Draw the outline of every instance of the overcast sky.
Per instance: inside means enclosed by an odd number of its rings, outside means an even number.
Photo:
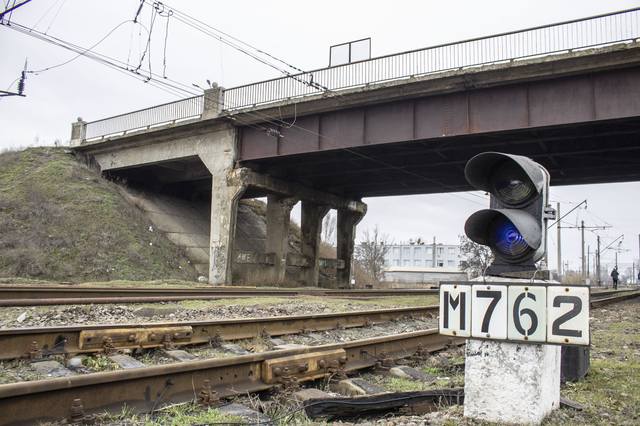
[[[329,45],[365,37],[372,37],[372,52],[375,56],[640,6],[640,1],[550,0],[522,1],[507,0],[461,1],[334,1],[310,2],[288,1],[219,1],[173,0],[172,6],[305,70],[328,66]],[[65,65],[37,74],[30,74],[26,83],[26,98],[13,97],[0,100],[0,149],[53,144],[56,140],[68,142],[71,122],[79,116],[88,121],[174,100],[178,97],[85,58],[81,57]],[[84,47],[92,46],[115,28],[94,50],[134,66],[138,65],[148,39],[146,31],[151,25],[149,7],[145,6],[139,18],[144,26],[131,23],[139,4],[138,0],[34,0],[13,13],[12,21]],[[170,18],[167,32],[167,19],[156,19],[149,50],[153,71],[165,76],[189,86],[196,84],[205,88],[207,79],[229,87],[278,76],[277,72]],[[420,236],[429,241],[435,236],[440,243],[456,243],[465,221],[472,212],[485,206],[484,195],[454,194],[366,199],[370,209],[358,230],[377,226],[397,242]],[[582,209],[567,218],[567,224],[585,222],[587,226],[610,224],[612,228],[599,232],[605,245],[621,234],[625,234],[619,263],[627,263],[638,257],[640,183],[552,187],[551,201],[560,201],[565,212],[584,199],[588,199],[588,209]],[[0,27],[0,48],[3,54],[0,69],[0,89],[16,90],[15,82],[27,58],[29,70],[40,70],[71,60],[76,54],[4,27]],[[580,265],[580,231],[568,228],[563,234],[563,256],[573,269]],[[556,238],[554,229],[549,240],[551,267],[556,265]],[[602,265],[613,263],[614,251],[603,253]],[[587,243],[595,250],[596,233],[586,232]]]

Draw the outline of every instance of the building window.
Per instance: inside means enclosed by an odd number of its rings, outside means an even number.
[[[415,261],[414,259],[414,266],[422,266],[422,260],[420,260],[416,259]]]
[[[399,259],[395,259],[393,262],[394,266],[400,266],[400,261]]]
[[[394,247],[393,250],[394,257],[399,258],[401,255],[401,251],[399,247]]]
[[[415,247],[414,250],[414,257],[421,257],[422,255],[422,247]]]
[[[448,250],[449,255],[451,256],[455,256],[455,253],[456,251],[454,247],[450,247]]]
[[[403,250],[403,257],[410,257],[411,251],[410,253],[411,248],[409,247],[404,247]]]
[[[433,253],[433,252],[431,247],[427,247],[426,249],[426,253],[425,253],[427,257],[431,257]]]
[[[438,261],[438,267],[443,267],[444,265],[443,261]]]
[[[433,265],[433,264],[432,260],[426,260],[425,262],[425,266],[428,267],[432,267]]]
[[[453,260],[448,260],[447,264],[448,264],[449,267],[455,267],[455,261]]]
[[[438,247],[437,252],[437,253],[439,256],[443,254],[444,252],[444,248],[442,247]]]
[[[408,259],[404,259],[403,262],[403,266],[410,266],[410,260]]]

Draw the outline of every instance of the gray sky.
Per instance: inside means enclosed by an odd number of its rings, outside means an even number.
[[[376,56],[448,42],[640,6],[640,1],[550,0],[525,1],[501,0],[469,1],[326,1],[313,3],[294,1],[174,1],[170,4],[209,24],[277,56],[303,69],[313,69],[328,66],[329,45],[365,37],[372,37],[372,55]],[[12,97],[0,100],[0,149],[50,144],[57,140],[69,140],[70,123],[80,116],[89,121],[177,99],[179,98],[82,57],[63,66],[28,77],[25,98]],[[122,24],[94,50],[136,66],[147,41],[145,30],[131,22],[139,4],[138,0],[34,0],[12,15],[13,21],[85,47],[95,44],[118,24]],[[378,226],[396,242],[419,236],[429,240],[435,235],[440,242],[455,243],[463,230],[464,221],[474,211],[484,207],[482,198],[465,194],[439,195],[366,199],[370,209],[359,230]],[[166,49],[166,76],[188,85],[195,83],[204,87],[207,79],[229,87],[278,76],[277,72],[170,18]],[[620,262],[629,262],[638,256],[638,235],[640,227],[636,218],[640,183],[552,187],[552,201],[562,201],[565,212],[587,197],[590,207],[570,216],[567,221],[574,224],[583,219],[587,225],[612,224],[613,228],[599,232],[606,244],[618,235],[626,234],[622,249],[632,250],[620,253]],[[31,71],[42,69],[70,60],[76,54],[0,26],[0,47],[3,57],[0,73],[0,86],[5,90],[19,74],[27,57]],[[157,19],[153,30],[150,49],[153,72],[163,73],[166,20]],[[580,264],[580,231],[567,229],[563,235],[563,256],[574,269]],[[555,268],[555,228],[549,240],[551,266]],[[149,9],[147,5],[139,18],[145,27],[150,27]],[[594,251],[596,234],[587,231],[586,240]],[[613,263],[613,251],[603,254],[603,264]]]

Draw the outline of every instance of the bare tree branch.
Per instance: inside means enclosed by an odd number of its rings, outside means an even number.
[[[460,235],[460,254],[465,259],[460,262],[460,268],[469,273],[471,278],[481,276],[486,269],[493,261],[493,255],[489,247],[475,243],[467,237],[463,235]]]
[[[372,283],[380,283],[383,279],[384,259],[389,250],[390,241],[387,235],[381,233],[376,225],[372,231],[367,229],[363,233],[363,239],[359,245],[355,248],[355,260],[364,271],[368,280]]]

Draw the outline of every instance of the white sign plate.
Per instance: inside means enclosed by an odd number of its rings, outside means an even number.
[[[445,335],[464,337],[471,337],[471,285],[459,284],[442,284],[440,290],[439,333]]]
[[[508,298],[509,302],[508,313],[508,339],[516,341],[546,342],[546,317],[547,287],[543,286],[525,285],[514,285],[509,287],[509,293]]]
[[[472,285],[471,318],[471,337],[490,338],[503,340],[507,338],[507,286],[503,285],[493,285],[489,283],[482,285]]]
[[[547,292],[547,342],[552,343],[567,344],[590,345],[589,320],[589,287],[577,287],[558,285],[548,287]]]
[[[589,287],[585,286],[547,284],[549,285],[500,282],[466,282],[462,283],[444,283],[440,285],[440,334],[459,337],[470,337],[486,339],[521,342],[573,345],[590,345],[589,318],[589,306],[590,300]]]

